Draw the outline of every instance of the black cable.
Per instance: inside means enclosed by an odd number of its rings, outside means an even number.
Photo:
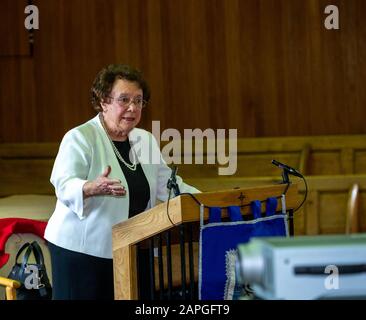
[[[294,209],[293,213],[300,209],[305,202],[307,198],[308,191],[308,187],[305,177],[302,175],[301,177],[303,180],[305,184],[305,193],[303,201],[301,202],[299,206],[295,209]]]
[[[169,213],[169,202],[171,197],[171,193],[172,189],[170,187],[169,192],[167,204],[167,216],[169,220],[173,226],[177,226],[171,219]]]

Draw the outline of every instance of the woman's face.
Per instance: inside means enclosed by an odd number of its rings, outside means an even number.
[[[139,123],[141,116],[141,107],[137,103],[143,99],[143,92],[137,83],[122,79],[116,79],[109,97],[112,98],[106,102],[102,103],[104,120],[109,128],[116,132],[126,137],[130,131]]]

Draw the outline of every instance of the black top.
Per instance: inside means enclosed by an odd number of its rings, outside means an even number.
[[[129,218],[138,214],[142,212],[146,209],[148,202],[150,198],[150,191],[148,182],[140,164],[137,164],[135,171],[128,169],[125,164],[120,161],[117,157],[127,182],[129,191],[128,197],[130,202],[129,205]],[[125,141],[113,141],[114,144],[123,158],[127,163],[132,164],[129,158],[129,154],[131,147],[128,139]]]

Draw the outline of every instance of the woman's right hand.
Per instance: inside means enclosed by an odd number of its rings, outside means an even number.
[[[87,181],[83,186],[83,194],[85,199],[92,196],[101,196],[105,195],[118,196],[124,196],[126,193],[125,187],[121,185],[121,181],[117,179],[113,179],[107,178],[111,171],[111,167],[107,166],[105,170],[99,177],[92,181]]]

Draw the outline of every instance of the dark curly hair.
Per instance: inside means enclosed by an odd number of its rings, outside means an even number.
[[[105,101],[110,94],[112,90],[113,85],[116,79],[122,79],[127,80],[132,82],[136,82],[143,92],[143,98],[147,103],[150,98],[150,91],[147,83],[144,79],[142,73],[138,70],[128,65],[116,64],[111,64],[104,68],[99,72],[94,80],[93,84],[91,88],[91,102],[95,110],[99,112],[102,111],[101,102]]]

